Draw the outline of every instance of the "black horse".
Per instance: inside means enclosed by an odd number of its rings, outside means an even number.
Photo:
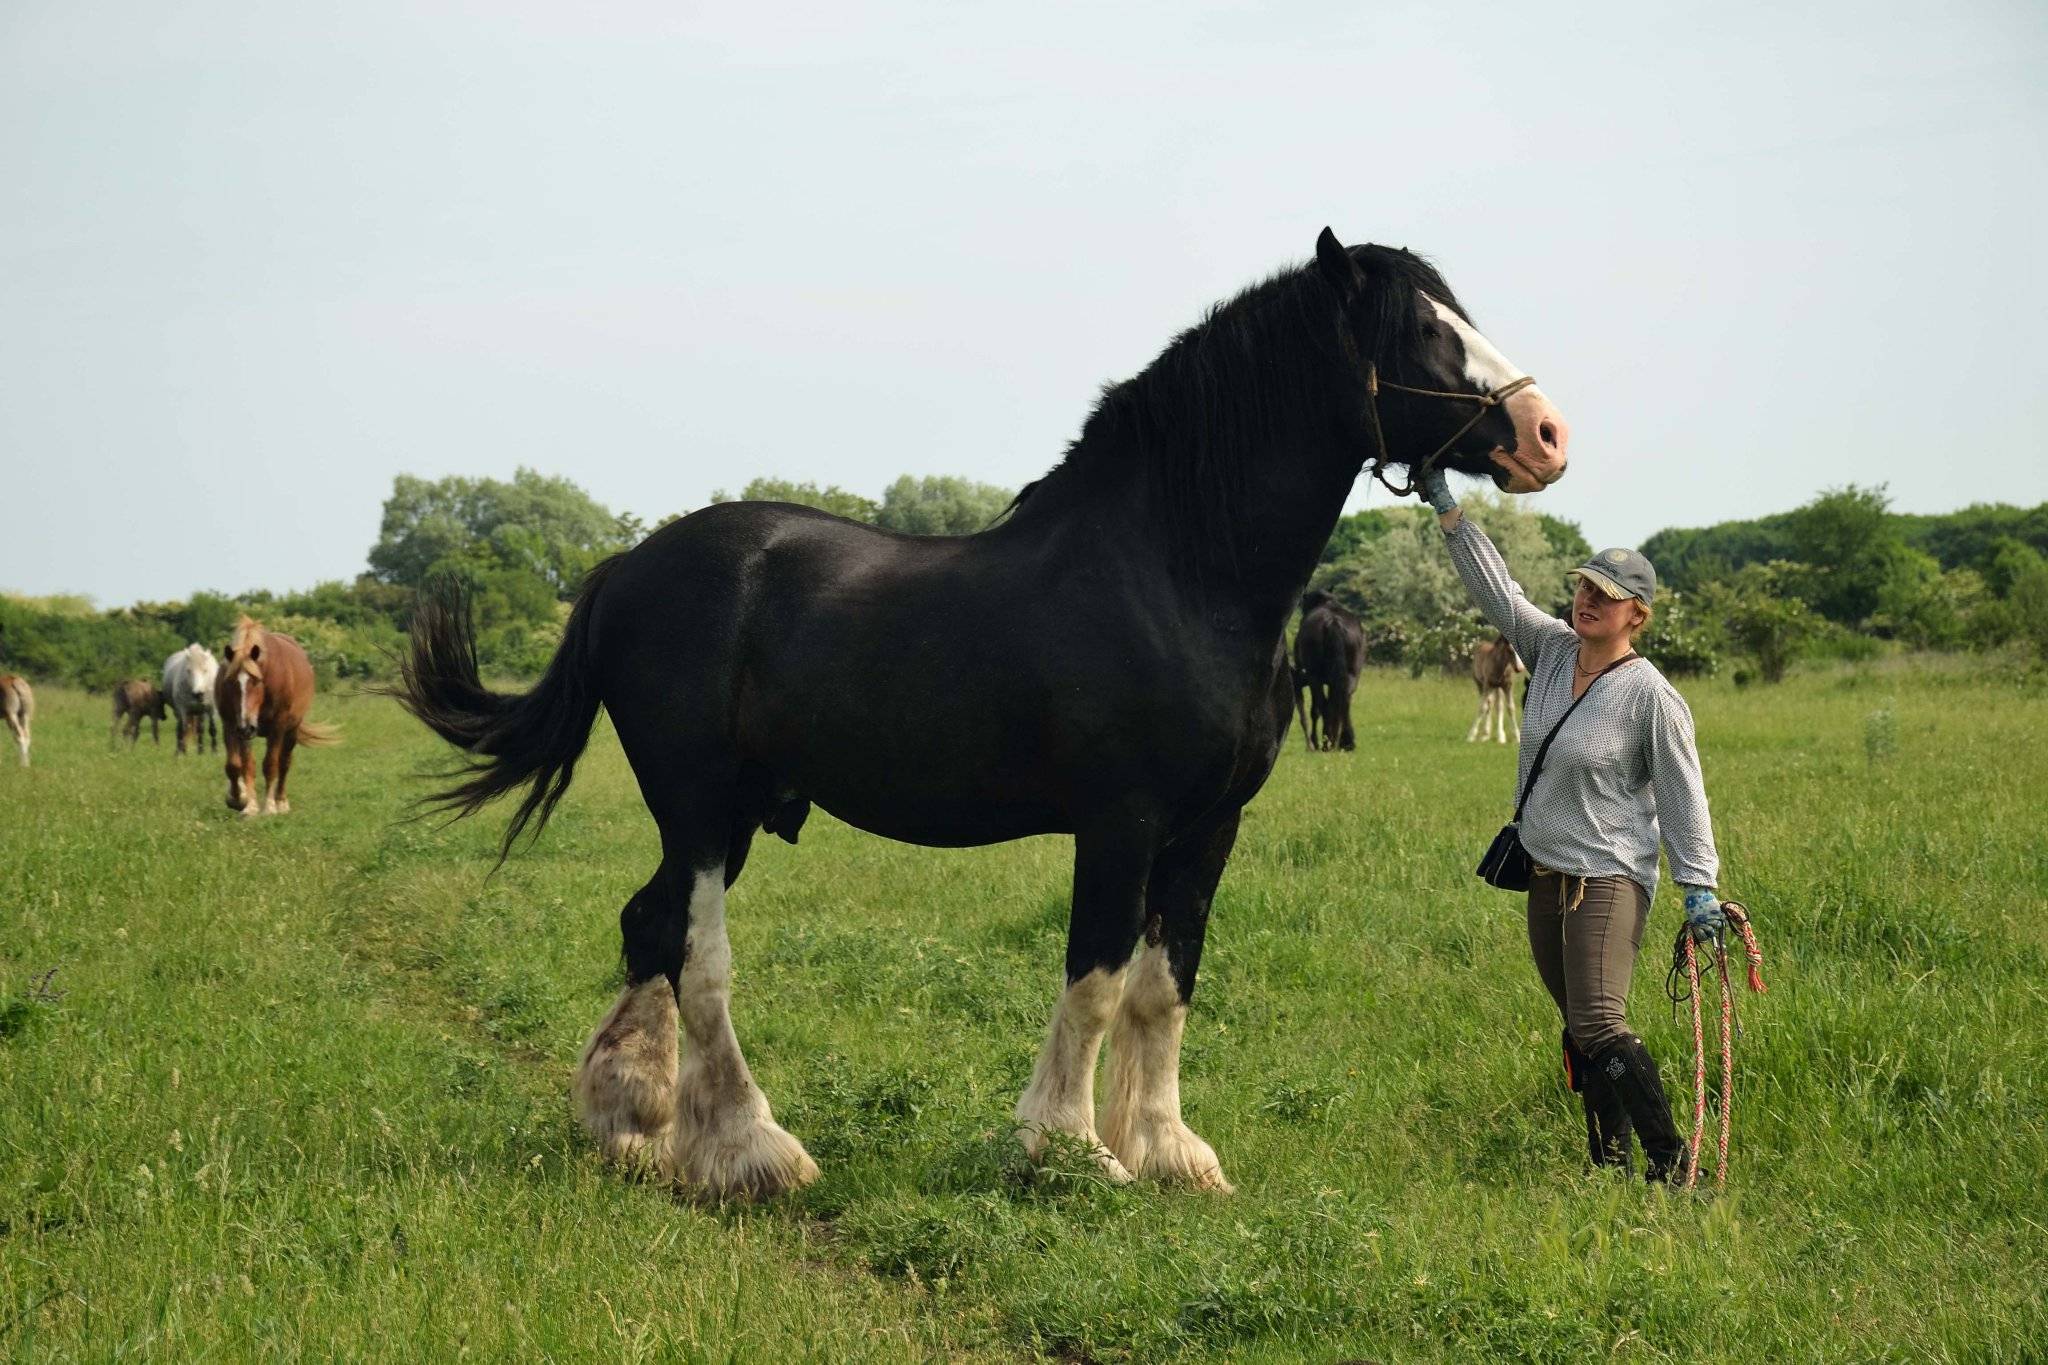
[[[545,677],[527,694],[496,694],[480,685],[468,613],[446,592],[420,602],[398,696],[417,717],[472,757],[468,778],[434,799],[463,815],[525,786],[500,853],[563,796],[600,704],[606,707],[662,837],[662,863],[621,912],[626,987],[587,1045],[576,1082],[585,1123],[611,1158],[646,1166],[701,1197],[768,1196],[813,1179],[817,1167],[773,1118],[731,1028],[725,901],[759,829],[794,841],[812,802],[861,829],[928,846],[970,846],[1052,832],[1075,836],[1075,864],[1064,990],[1016,1121],[1034,1155],[1053,1131],[1081,1139],[1111,1178],[1146,1176],[1228,1190],[1214,1152],[1180,1118],[1179,1047],[1213,896],[1248,802],[1273,767],[1291,703],[1283,629],[1363,464],[1434,462],[1532,492],[1563,473],[1567,431],[1557,411],[1472,328],[1434,268],[1402,249],[1343,246],[1325,229],[1314,262],[1257,284],[1178,337],[1138,377],[1108,388],[1062,461],[979,535],[923,538],[891,533],[797,506],[751,502],[717,504],[675,522],[588,576]],[[1095,1123],[1092,1079],[1101,1040],[1114,1027],[1103,1123]]]
[[[1297,688],[1307,690],[1309,705],[1301,720],[1310,750],[1356,749],[1350,705],[1364,665],[1365,639],[1361,621],[1326,592],[1316,589],[1301,596],[1301,617],[1295,640],[1295,680]],[[1300,694],[1297,690],[1296,710],[1300,710]]]

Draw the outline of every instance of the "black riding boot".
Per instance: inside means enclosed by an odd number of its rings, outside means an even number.
[[[1641,1139],[1647,1158],[1646,1180],[1679,1183],[1687,1176],[1692,1156],[1673,1119],[1655,1061],[1640,1038],[1628,1034],[1597,1057],[1591,1070],[1602,1076],[1626,1112]]]
[[[1567,1030],[1562,1036],[1565,1068],[1570,1089],[1580,1094],[1586,1122],[1589,1158],[1594,1166],[1616,1166],[1633,1176],[1632,1126],[1628,1113],[1612,1086],[1578,1047]]]

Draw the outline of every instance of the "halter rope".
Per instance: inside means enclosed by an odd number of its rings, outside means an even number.
[[[1695,1048],[1694,1065],[1695,1108],[1686,1189],[1697,1185],[1707,1106],[1705,1039],[1700,999],[1702,968],[1695,940],[1682,926],[1674,950],[1674,962],[1666,987],[1673,1001],[1689,998]],[[1720,1035],[1722,1071],[1719,1142],[1715,1185],[1726,1186],[1734,1090],[1733,1039],[1738,1030],[1734,988],[1728,969],[1725,936],[1716,937],[1712,969],[1719,973],[1722,1010]],[[1754,993],[1764,993],[1767,989],[1761,975],[1762,958],[1747,911],[1738,902],[1723,902],[1724,917],[1742,939],[1748,966],[1748,987]],[[1677,994],[1676,980],[1682,969],[1689,985],[1685,996]]]
[[[1424,474],[1494,407],[1502,405],[1512,395],[1536,383],[1533,377],[1525,375],[1510,382],[1492,393],[1482,394],[1427,389],[1381,380],[1375,363],[1367,365],[1368,414],[1377,453],[1372,459],[1370,473],[1396,496],[1404,497],[1414,492],[1416,480]],[[1410,464],[1407,488],[1396,488],[1384,474],[1384,468],[1393,461],[1386,444],[1377,408],[1379,391],[1384,388],[1424,397],[1474,403],[1478,405],[1471,418],[1418,465]]]

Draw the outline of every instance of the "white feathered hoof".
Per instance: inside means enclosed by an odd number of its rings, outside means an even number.
[[[1134,1116],[1124,1122],[1111,1121],[1105,1128],[1104,1141],[1125,1167],[1136,1177],[1221,1194],[1233,1194],[1234,1188],[1225,1177],[1213,1148],[1178,1118],[1150,1119]]]
[[[625,990],[586,1045],[575,1083],[582,1121],[606,1159],[629,1167],[644,1164],[669,1134],[676,1114],[678,1058],[677,1007],[666,978],[656,978]]]
[[[1134,1175],[1116,1155],[1090,1132],[1082,1133],[1050,1128],[1041,1123],[1025,1122],[1016,1129],[1015,1136],[1022,1145],[1028,1159],[1035,1165],[1058,1164],[1051,1149],[1058,1145],[1080,1157],[1083,1153],[1102,1178],[1113,1184],[1133,1184]]]
[[[703,1202],[736,1202],[768,1200],[799,1189],[817,1179],[821,1172],[799,1141],[773,1121],[765,1096],[749,1085],[750,1094],[732,1106],[712,1112],[684,1102],[659,1160],[660,1168],[685,1196]]]

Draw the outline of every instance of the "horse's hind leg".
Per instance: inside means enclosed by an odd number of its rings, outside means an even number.
[[[745,856],[728,838],[690,842],[672,838],[665,824],[664,863],[657,875],[628,905],[621,919],[627,959],[627,987],[585,1050],[577,1086],[586,1125],[614,1159],[643,1161],[693,1195],[714,1199],[771,1197],[811,1182],[819,1171],[799,1142],[775,1123],[769,1102],[750,1074],[730,1019],[731,955],[724,914],[727,870]],[[676,1034],[678,1019],[688,1047],[678,1052]]]
[[[588,1042],[582,1055],[575,1087],[584,1124],[607,1158],[630,1165],[652,1155],[667,1138],[675,1117],[678,1059],[678,1015],[676,991],[683,961],[689,889],[686,878],[677,886],[665,862],[651,881],[630,899],[620,916],[626,966],[626,986]]]
[[[1163,850],[1154,865],[1148,891],[1145,942],[1130,968],[1111,1036],[1102,1132],[1104,1142],[1133,1175],[1228,1193],[1232,1190],[1213,1149],[1182,1121],[1178,1079],[1181,1039],[1204,940],[1211,900],[1237,834],[1239,816],[1235,811],[1223,823]]]
[[[1094,1152],[1098,1166],[1113,1180],[1129,1180],[1130,1174],[1099,1138],[1094,1120],[1094,1072],[1101,1044],[1122,996],[1126,974],[1141,927],[1146,884],[1152,859],[1150,847],[1129,829],[1110,834],[1077,836],[1074,887],[1066,961],[1066,983],[1031,1079],[1016,1108],[1017,1134],[1032,1159],[1043,1155],[1051,1134],[1066,1134]]]

